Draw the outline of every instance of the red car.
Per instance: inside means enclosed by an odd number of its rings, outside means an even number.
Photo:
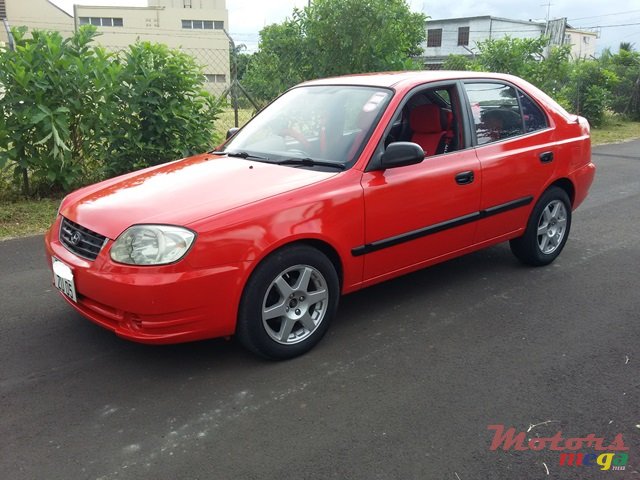
[[[530,265],[548,265],[561,253],[569,235],[572,211],[584,201],[596,171],[591,161],[590,130],[586,119],[568,113],[542,91],[513,75],[436,71],[375,74],[326,79],[305,83],[287,91],[213,152],[142,170],[78,190],[65,198],[45,240],[55,285],[70,305],[91,320],[125,338],[146,343],[171,343],[234,335],[253,352],[274,359],[294,357],[311,349],[322,338],[336,312],[340,295],[507,240],[517,258]]]

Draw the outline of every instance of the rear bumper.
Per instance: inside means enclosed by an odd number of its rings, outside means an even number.
[[[573,203],[573,209],[575,209],[584,201],[595,178],[596,166],[591,162],[573,172],[570,176],[575,188],[575,197]]]
[[[137,342],[159,344],[176,343],[232,335],[235,330],[238,305],[241,293],[241,278],[246,267],[245,263],[198,269],[194,269],[185,261],[161,267],[140,267],[119,265],[112,262],[109,257],[110,243],[105,246],[94,262],[83,259],[68,251],[58,240],[59,217],[45,236],[45,247],[51,268],[51,257],[55,257],[70,267],[73,273],[78,301],[74,301],[60,293],[67,302],[84,317],[124,338]]]

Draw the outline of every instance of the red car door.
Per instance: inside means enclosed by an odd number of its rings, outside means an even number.
[[[472,244],[476,227],[475,219],[479,209],[481,190],[481,175],[479,162],[473,148],[425,158],[420,164],[390,169],[365,172],[362,177],[365,211],[365,233],[366,243],[353,251],[354,255],[365,255],[364,266],[364,282],[421,266],[428,261],[465,248]]]
[[[553,131],[544,110],[524,93],[513,86],[493,80],[489,81],[467,81],[464,86],[471,108],[477,143],[476,152],[482,168],[482,198],[480,208],[483,218],[478,222],[475,243],[482,243],[508,234],[525,227],[534,202],[544,186],[555,173]]]

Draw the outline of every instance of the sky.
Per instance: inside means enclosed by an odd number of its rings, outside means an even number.
[[[429,0],[406,0],[413,11],[422,12],[434,19],[487,15],[523,20],[545,20],[548,13],[550,18],[567,17],[569,24],[575,28],[594,28],[599,27],[600,37],[597,44],[597,51],[610,46],[616,52],[620,42],[630,42],[640,49],[640,0],[462,0],[445,2]],[[308,0],[226,0],[227,8],[229,12],[229,31],[237,44],[245,44],[250,52],[256,50],[259,39],[259,31],[268,24],[281,22],[292,13],[294,7],[304,7]],[[146,0],[81,0],[74,3],[84,4],[146,6]],[[71,11],[73,0],[52,0],[57,4]]]

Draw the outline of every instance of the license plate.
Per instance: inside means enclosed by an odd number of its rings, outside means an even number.
[[[67,265],[55,258],[52,258],[52,263],[54,278],[54,286],[66,296],[75,302],[77,302],[76,290],[72,270]]]

